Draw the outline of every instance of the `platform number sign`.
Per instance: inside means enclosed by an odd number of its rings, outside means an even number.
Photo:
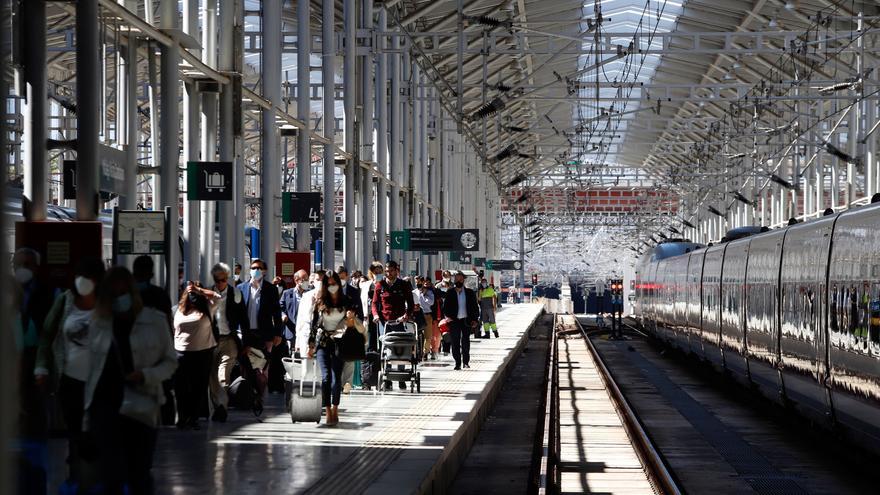
[[[233,197],[233,175],[234,171],[232,162],[192,162],[187,162],[187,196],[189,201],[231,201]]]
[[[286,223],[318,223],[321,219],[320,215],[321,205],[321,193],[314,193],[286,192],[282,194],[282,221]]]

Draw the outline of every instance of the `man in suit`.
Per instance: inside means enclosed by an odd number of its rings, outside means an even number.
[[[210,270],[214,283],[212,290],[219,296],[215,299],[213,319],[213,326],[217,335],[217,346],[214,353],[214,359],[210,381],[211,397],[215,408],[212,420],[224,423],[227,417],[228,400],[227,389],[230,384],[230,379],[232,368],[238,357],[239,351],[242,346],[238,334],[239,329],[245,334],[249,328],[246,308],[242,294],[237,288],[230,284],[230,267],[224,263],[218,263]]]
[[[455,370],[459,370],[463,367],[470,368],[469,361],[470,333],[478,326],[479,310],[477,299],[474,291],[464,286],[465,275],[460,271],[455,273],[454,280],[454,289],[446,292],[443,305],[443,315],[451,320],[450,327],[450,334],[452,342],[452,351],[455,362]]]
[[[250,264],[250,280],[240,284],[237,288],[241,293],[246,311],[248,327],[248,331],[243,333],[242,338],[244,347],[254,347],[265,351],[267,359],[273,347],[282,341],[282,323],[281,310],[277,288],[265,279],[265,273],[267,266],[263,260],[256,258]]]

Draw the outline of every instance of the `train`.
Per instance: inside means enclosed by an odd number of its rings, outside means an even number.
[[[880,202],[773,230],[749,227],[730,232],[721,243],[705,246],[683,240],[661,243],[638,262],[634,279],[635,296],[633,314],[644,330],[663,342],[706,361],[746,385],[817,423],[826,426],[875,453],[880,452]]]

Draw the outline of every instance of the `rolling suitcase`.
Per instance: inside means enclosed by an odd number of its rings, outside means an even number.
[[[381,365],[380,353],[371,351],[366,353],[366,357],[362,362],[360,375],[362,384],[364,388],[377,387],[378,385],[378,376]]]
[[[292,382],[291,392],[289,402],[289,410],[292,422],[311,422],[320,423],[322,412],[322,392],[319,385],[317,360],[313,359],[306,359],[296,360],[292,358],[283,358],[283,363],[286,371]]]

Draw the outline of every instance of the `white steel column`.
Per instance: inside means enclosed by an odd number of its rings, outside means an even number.
[[[194,281],[199,280],[200,245],[199,240],[201,232],[199,226],[200,217],[199,213],[200,201],[192,201],[186,196],[183,201],[184,271],[183,276],[185,281]],[[186,162],[199,160],[199,119],[200,105],[197,81],[184,81],[183,112],[183,153]],[[198,0],[184,0],[183,7],[184,33],[194,38],[199,37],[198,26],[199,15],[198,6]],[[189,181],[183,181],[188,186]]]
[[[46,0],[31,0],[21,3],[22,42],[21,55],[24,59],[23,78],[24,88],[19,89],[18,94],[25,96],[21,107],[22,118],[21,155],[23,159],[23,190],[22,213],[27,221],[44,221],[47,217],[49,164],[46,143],[48,135],[47,102],[47,39]],[[80,110],[77,120],[77,131],[93,124],[97,125],[97,95],[85,94],[91,88],[82,88],[77,84],[77,103]],[[80,61],[89,58],[89,68],[96,72],[97,53],[81,50],[77,42],[77,72],[81,72]],[[76,23],[78,35],[81,30],[97,29],[96,18],[80,20],[78,14]],[[92,9],[97,13],[95,2],[89,1],[77,7],[77,14],[82,10],[88,13]],[[77,135],[79,140],[94,139],[97,146],[97,128],[92,134],[90,127],[86,133]],[[97,78],[96,74],[83,74],[94,83]],[[84,41],[97,43],[97,36],[89,36]],[[78,152],[77,162],[86,165]],[[78,218],[81,207],[79,198],[77,202]],[[97,152],[93,145],[86,152]],[[94,186],[97,178],[86,185]],[[4,106],[1,111],[6,114],[8,109]],[[92,101],[79,101],[83,97]],[[8,95],[3,94],[4,103]]]
[[[310,54],[311,50],[310,7],[310,0],[297,0],[297,20],[298,24],[297,39],[297,116],[305,125],[305,129],[300,129],[297,135],[296,192],[311,192],[311,155],[309,131],[312,127],[310,115]],[[309,250],[310,240],[309,226],[305,223],[296,223],[296,251],[304,252]]]
[[[179,258],[177,229],[179,217],[179,168],[180,152],[178,146],[178,139],[180,128],[180,117],[179,100],[180,82],[178,69],[179,61],[179,51],[176,45],[162,46],[161,66],[160,131],[160,178],[159,201],[154,200],[154,208],[169,207],[170,214],[167,220],[172,227],[173,237],[168,244],[168,251],[165,256],[169,277],[161,277],[173,302],[178,299],[178,270]],[[161,0],[161,24],[164,29],[176,29],[178,24],[177,0]]]
[[[378,38],[376,73],[376,106],[378,150],[378,165],[380,177],[377,186],[377,219],[376,223],[377,253],[380,261],[385,262],[387,250],[386,242],[388,219],[388,203],[387,184],[382,178],[389,178],[393,180],[393,175],[389,173],[388,166],[389,151],[387,86],[388,78],[388,59],[389,55],[385,54],[387,23],[387,13],[384,7],[380,7],[378,14],[379,32],[384,34]]]
[[[243,163],[235,158],[234,106],[241,103],[233,100],[234,82],[221,87],[219,117],[219,157],[221,161],[233,163],[233,200],[221,202],[218,206],[220,223],[219,259],[227,263],[233,269],[235,262],[241,262],[238,246],[243,244],[243,223],[243,216],[237,214],[237,206],[241,203],[243,196],[243,180],[238,179],[238,171],[243,168]],[[220,69],[229,72],[235,71],[234,50],[234,40],[236,5],[241,0],[226,0],[220,3],[219,30],[219,55],[218,64]]]
[[[356,4],[355,0],[344,0],[344,16],[345,42],[343,64],[343,74],[345,126],[344,132],[345,144],[345,151],[352,154],[352,158],[347,161],[345,169],[344,206],[345,221],[344,248],[343,263],[353,271],[364,264],[357,264],[355,200],[355,190],[356,172],[359,168],[359,150],[355,150],[355,112],[357,84],[356,79]]]
[[[373,47],[369,50],[366,50],[362,60],[362,107],[363,116],[360,127],[362,134],[361,140],[364,160],[371,163],[375,163],[376,159],[374,144],[374,132],[375,126],[374,117],[374,68]],[[362,211],[361,254],[362,269],[366,270],[371,262],[377,258],[373,248],[373,198],[374,194],[373,173],[366,170],[362,175],[362,183],[361,192],[362,200],[361,205]],[[361,24],[364,30],[370,34],[370,39],[376,39],[372,37],[374,29],[373,8],[373,0],[363,0],[362,7]]]
[[[324,137],[330,140],[329,144],[324,144],[323,158],[323,266],[328,269],[335,269],[335,167],[334,154],[335,132],[335,42],[334,33],[335,11],[335,0],[323,0],[322,17],[322,72],[324,113],[322,121]]]
[[[210,286],[213,282],[210,273],[210,268],[215,264],[215,215],[217,202],[213,201],[201,201],[200,219],[201,233],[200,239],[201,263],[202,268],[200,272],[202,282]],[[201,156],[203,161],[215,161],[217,150],[217,137],[218,109],[217,92],[205,92],[201,94],[202,102]],[[202,14],[202,61],[211,67],[217,68],[217,53],[216,49],[217,31],[217,0],[204,0]]]
[[[385,56],[389,58],[388,67],[390,74],[390,115],[391,123],[389,145],[389,151],[390,157],[388,178],[394,182],[391,186],[388,208],[389,228],[393,231],[401,229],[402,210],[401,205],[401,185],[404,184],[403,164],[405,160],[405,146],[401,143],[402,131],[404,125],[402,121],[405,115],[400,97],[401,93],[401,75],[402,69],[401,40],[399,35],[393,35],[391,42],[392,53]],[[401,268],[405,274],[407,269],[405,261],[402,257],[403,252],[395,249],[391,254],[392,258],[401,262]],[[380,24],[387,13],[384,7],[380,12]]]

